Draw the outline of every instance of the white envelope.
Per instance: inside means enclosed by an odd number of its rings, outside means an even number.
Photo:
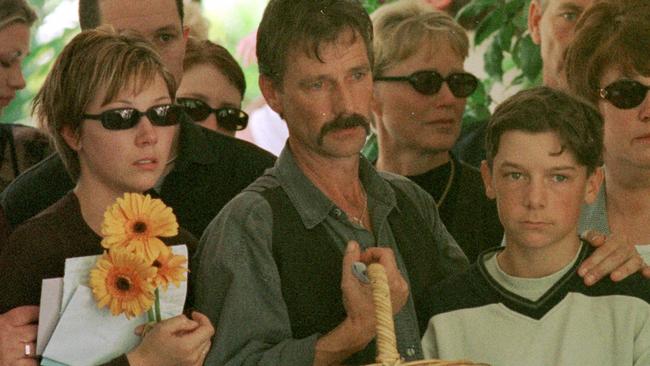
[[[53,332],[58,322],[59,318],[60,309],[63,290],[63,278],[43,279],[41,294],[41,300],[39,310],[39,317],[37,338],[36,347],[36,354],[41,355]]]
[[[124,315],[114,316],[106,309],[98,309],[90,288],[79,284],[62,315],[58,324],[43,353],[43,357],[61,363],[69,365],[94,365],[107,362],[127,352],[139,343],[140,337],[134,334],[134,329],[147,321],[146,314],[135,318],[127,319]]]
[[[43,352],[44,364],[91,365],[107,362],[127,352],[139,343],[140,338],[134,334],[134,329],[147,321],[146,313],[134,319],[126,319],[126,315],[113,316],[107,307],[98,309],[91,290],[87,285],[90,270],[94,267],[99,255],[66,259],[63,287],[60,305],[60,317],[53,333]],[[182,313],[187,291],[187,282],[183,281],[178,289],[171,283],[166,291],[160,290],[161,315],[164,320]],[[174,254],[187,256],[187,247],[183,245],[171,247]],[[42,297],[40,304],[49,310],[45,311],[52,313],[53,306],[47,304],[46,298]],[[48,322],[56,322],[55,318]]]

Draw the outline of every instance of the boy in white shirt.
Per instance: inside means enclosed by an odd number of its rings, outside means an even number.
[[[467,272],[444,281],[434,291],[432,297],[432,315],[422,342],[426,358],[469,359],[501,366],[514,365],[650,365],[650,282],[636,274],[616,284],[607,278],[590,287],[585,286],[575,270],[593,250],[576,235],[582,203],[593,203],[602,181],[603,122],[599,113],[586,104],[558,91],[545,87],[539,87],[518,93],[498,107],[487,128],[487,159],[481,167],[487,195],[497,201],[499,216],[505,231],[505,246],[486,251]]]

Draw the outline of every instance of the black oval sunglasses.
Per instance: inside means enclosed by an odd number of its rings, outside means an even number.
[[[605,99],[615,106],[620,109],[631,109],[640,105],[645,98],[648,90],[650,90],[650,86],[641,83],[635,80],[629,79],[620,79],[615,81],[604,88],[598,90],[600,98]]]
[[[432,95],[440,91],[443,83],[447,83],[453,95],[458,98],[465,98],[472,94],[478,86],[478,79],[472,74],[464,72],[452,73],[444,77],[435,70],[422,70],[413,73],[407,76],[379,76],[374,78],[375,81],[389,81],[408,82],[418,92],[425,95]]]
[[[214,109],[201,100],[192,98],[177,98],[177,103],[181,106],[194,122],[204,121],[211,113],[215,113],[219,125],[225,129],[232,131],[236,131],[243,130],[247,125],[249,116],[243,111],[239,109],[231,107],[226,107]]]
[[[130,129],[138,124],[142,116],[146,115],[153,125],[158,126],[170,126],[179,123],[182,110],[180,106],[172,104],[163,104],[150,107],[147,111],[142,112],[134,108],[120,108],[104,111],[99,114],[83,114],[82,118],[87,119],[100,121],[104,128],[110,130],[117,130]]]

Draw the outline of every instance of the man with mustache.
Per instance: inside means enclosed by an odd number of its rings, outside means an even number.
[[[288,141],[274,167],[226,205],[204,233],[194,260],[195,306],[214,322],[218,331],[206,363],[210,365],[298,365],[366,364],[374,361],[374,310],[367,287],[351,276],[353,261],[371,262],[376,260],[385,265],[392,291],[398,348],[402,356],[410,360],[421,358],[419,318],[426,319],[427,290],[442,279],[467,267],[467,260],[440,221],[432,197],[406,178],[388,173],[379,173],[360,153],[368,132],[372,90],[372,24],[362,5],[357,0],[271,0],[267,7],[258,31],[257,52],[260,68],[260,87],[267,102],[287,123],[289,134]]]

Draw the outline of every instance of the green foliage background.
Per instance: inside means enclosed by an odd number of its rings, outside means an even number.
[[[538,48],[527,33],[527,13],[530,0],[473,0],[459,11],[456,18],[461,24],[474,29],[473,41],[476,47],[487,42],[487,50],[484,55],[484,69],[488,77],[483,79],[478,89],[468,100],[464,120],[466,125],[484,121],[490,116],[491,94],[496,84],[504,84],[506,89],[514,87],[523,88],[541,83],[541,60]],[[33,97],[41,85],[55,57],[69,40],[80,30],[76,27],[64,30],[62,35],[44,43],[39,43],[35,36],[45,17],[61,4],[62,0],[30,0],[31,4],[38,10],[40,18],[33,28],[31,53],[24,61],[23,68],[27,84],[26,89],[19,93],[15,101],[8,107],[0,118],[1,122],[19,122],[29,124],[29,111]],[[260,0],[238,0],[237,5],[230,14],[218,14],[204,13],[211,23],[210,38],[223,44],[233,55],[239,41],[255,29],[264,10]],[[257,84],[257,65],[244,66],[247,84],[246,102],[255,100],[260,94]],[[389,0],[364,0],[365,7],[370,13]]]

